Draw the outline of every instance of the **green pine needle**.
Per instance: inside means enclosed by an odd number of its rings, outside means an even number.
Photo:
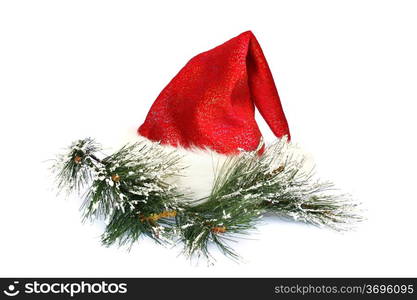
[[[175,244],[178,239],[184,244],[183,252],[190,258],[196,256],[212,260],[211,245],[215,245],[225,255],[235,260],[240,258],[230,244],[253,230],[262,216],[267,213],[319,226],[324,226],[338,231],[350,229],[352,225],[363,220],[358,204],[348,196],[335,193],[332,183],[316,181],[313,170],[306,168],[306,158],[284,138],[264,150],[260,155],[258,151],[250,152],[243,152],[226,160],[216,173],[212,191],[208,197],[191,201],[192,197],[168,182],[175,176],[181,176],[182,166],[181,157],[175,150],[169,151],[157,144],[137,143],[126,145],[112,155],[98,158],[101,148],[93,139],[88,138],[74,143],[65,154],[60,156],[54,166],[58,189],[79,192],[85,191],[83,210],[84,219],[105,219],[108,223],[102,237],[102,243],[107,246],[114,244],[131,246],[142,237],[148,237],[160,244]]]

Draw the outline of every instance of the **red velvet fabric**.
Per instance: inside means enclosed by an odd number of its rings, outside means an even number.
[[[260,46],[252,32],[247,31],[217,47],[193,57],[162,91],[152,106],[143,124],[138,129],[139,134],[151,140],[175,146],[209,148],[223,154],[234,154],[241,150],[252,151],[258,147],[261,137],[261,133],[255,120],[254,115],[255,105],[275,135],[281,137],[289,134],[289,129],[271,73]]]

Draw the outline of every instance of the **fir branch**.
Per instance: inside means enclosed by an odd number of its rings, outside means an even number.
[[[275,144],[267,148],[259,162],[267,172],[264,172],[262,180],[263,184],[257,189],[263,200],[262,206],[268,211],[276,214],[280,216],[290,218],[317,226],[330,228],[337,231],[341,231],[348,230],[362,220],[360,204],[353,200],[349,194],[338,194],[332,182],[321,182],[315,178],[314,167],[308,168],[306,165],[306,158],[295,146],[283,139]]]
[[[213,189],[211,194],[203,203],[196,206],[189,206],[183,213],[178,215],[177,222],[184,247],[183,252],[189,257],[197,256],[198,257],[202,256],[210,260],[214,259],[209,250],[209,244],[214,243],[223,254],[235,260],[239,259],[239,255],[230,247],[230,242],[252,230],[255,226],[262,213],[260,206],[260,201],[256,195],[241,193],[240,185],[249,184],[249,180],[255,180],[256,174],[248,172],[252,166],[246,165],[244,161],[234,158],[230,158],[223,165],[217,174]]]
[[[176,223],[172,217],[166,218],[161,218],[156,220],[144,218],[142,214],[140,214],[138,210],[127,208],[123,210],[115,210],[110,218],[110,221],[107,225],[104,233],[103,233],[101,238],[103,245],[108,246],[116,243],[120,246],[128,245],[130,247],[142,237],[148,237],[150,238],[159,244],[165,244],[170,242],[174,233],[172,229]]]
[[[362,220],[358,204],[347,195],[339,195],[333,192],[332,183],[315,181],[313,169],[306,169],[306,159],[285,138],[265,149],[264,153],[255,152],[243,152],[226,160],[217,173],[211,194],[207,198],[189,202],[189,196],[184,194],[175,186],[168,183],[172,178],[181,174],[181,158],[175,150],[170,152],[159,145],[143,143],[137,143],[126,145],[112,155],[99,159],[97,155],[101,148],[92,138],[76,141],[54,164],[58,188],[78,192],[89,186],[83,203],[84,219],[102,218],[109,221],[101,241],[107,246],[116,243],[120,245],[133,244],[143,236],[147,236],[161,244],[173,241],[178,237],[184,244],[183,252],[190,257],[196,256],[211,259],[210,244],[216,245],[221,252],[233,259],[239,259],[238,254],[230,247],[230,242],[254,229],[259,219],[266,213],[271,212],[279,216],[289,218],[319,226],[324,226],[337,230],[348,230],[351,224]]]
[[[145,208],[157,213],[161,206],[167,206],[178,198],[179,194],[174,186],[167,184],[165,181],[168,177],[177,176],[181,169],[177,166],[180,158],[175,152],[168,152],[163,150],[161,146],[157,145],[148,145],[144,143],[136,143],[125,146],[115,153],[103,159],[101,168],[97,170],[92,187],[87,194],[83,205],[85,218],[106,218],[112,214],[114,209],[124,210],[126,206],[130,209]]]
[[[101,145],[91,138],[85,138],[87,139],[78,140],[72,143],[70,147],[68,147],[64,153],[58,155],[51,168],[56,177],[56,183],[59,192],[65,191],[68,193],[74,192],[79,193],[87,186],[92,179],[93,175],[93,170],[100,165],[100,162],[95,155],[101,150]]]
[[[67,152],[60,157],[54,168],[57,173],[57,180],[59,189],[66,188],[80,192],[87,187],[82,207],[84,220],[103,219],[110,221],[102,238],[104,244],[108,245],[116,242],[123,244],[136,241],[140,235],[144,235],[162,243],[164,235],[161,230],[166,227],[168,232],[172,232],[173,217],[167,218],[167,212],[175,212],[180,209],[177,205],[178,199],[183,196],[176,187],[167,183],[166,179],[178,175],[181,170],[179,163],[180,157],[176,152],[163,149],[160,145],[141,142],[126,145],[112,155],[100,159],[95,155],[101,148],[93,139],[89,138],[73,143]],[[154,216],[160,216],[156,221]]]
[[[353,201],[348,195],[340,195],[333,193],[333,184],[326,182],[315,181],[313,169],[306,168],[306,159],[292,144],[283,139],[268,148],[260,155],[256,152],[244,152],[237,156],[229,158],[218,171],[211,195],[200,205],[187,207],[176,219],[184,246],[184,253],[191,257],[195,255],[212,259],[208,244],[213,243],[226,255],[234,259],[239,257],[230,246],[230,241],[237,235],[245,234],[249,230],[254,228],[258,219],[264,214],[270,212],[282,217],[290,218],[318,226],[325,226],[338,231],[349,229],[351,225],[362,220],[358,204]]]

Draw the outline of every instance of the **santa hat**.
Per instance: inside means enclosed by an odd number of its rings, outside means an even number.
[[[322,183],[316,180],[306,164],[305,156],[291,143],[287,143],[289,130],[272,76],[259,44],[251,32],[245,32],[221,45],[191,59],[160,94],[151,108],[144,123],[138,130],[141,141],[126,145],[113,154],[101,159],[99,153],[101,148],[92,138],[77,141],[56,162],[58,188],[68,187],[69,191],[80,191],[89,185],[83,206],[85,219],[103,218],[108,221],[102,239],[103,244],[108,245],[115,243],[122,245],[135,242],[142,236],[148,236],[162,244],[184,242],[184,254],[210,257],[209,245],[213,243],[225,254],[234,258],[238,257],[227,243],[255,226],[257,220],[268,212],[319,226],[325,226],[338,230],[348,229],[351,223],[363,220],[349,197],[326,192],[333,188],[330,182]],[[278,139],[286,136],[270,146],[263,148],[260,131],[254,117],[256,107]]]
[[[254,116],[256,107],[278,139],[284,136],[289,137],[289,129],[272,75],[260,46],[253,33],[248,31],[235,37],[219,46],[198,55],[191,59],[162,91],[153,104],[144,122],[138,129],[139,135],[151,141],[174,147],[181,150],[188,160],[187,174],[180,184],[189,186],[202,197],[210,192],[213,178],[213,165],[218,165],[218,160],[224,160],[225,156],[236,154],[242,151],[253,151],[259,147],[262,136]]]
[[[202,53],[191,59],[163,90],[153,104],[144,123],[137,129],[140,135],[154,141],[169,145],[187,148],[193,147],[213,150],[221,154],[234,154],[242,150],[249,151],[257,149],[261,139],[261,133],[254,117],[255,107],[257,108],[273,132],[278,137],[289,136],[289,129],[271,73],[261,48],[252,32],[247,31],[211,50]]]

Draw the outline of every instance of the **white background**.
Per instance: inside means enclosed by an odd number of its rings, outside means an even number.
[[[415,1],[177,1],[26,1],[1,1],[0,6],[0,90],[1,112],[0,276],[417,276],[416,248],[417,208],[416,183],[417,43],[417,6]],[[58,198],[52,188],[47,160],[75,139],[91,135],[111,149],[122,144],[142,122],[152,102],[167,83],[192,56],[209,49],[248,29],[255,33],[270,64],[289,123],[294,141],[315,157],[321,178],[333,180],[342,189],[364,203],[368,220],[354,232],[341,234],[294,223],[266,219],[252,239],[233,245],[246,261],[238,264],[220,256],[215,267],[191,263],[178,254],[181,248],[165,249],[145,239],[130,252],[116,247],[104,248],[99,242],[102,225],[80,224],[79,199]],[[263,133],[271,140],[269,129],[262,124]]]

